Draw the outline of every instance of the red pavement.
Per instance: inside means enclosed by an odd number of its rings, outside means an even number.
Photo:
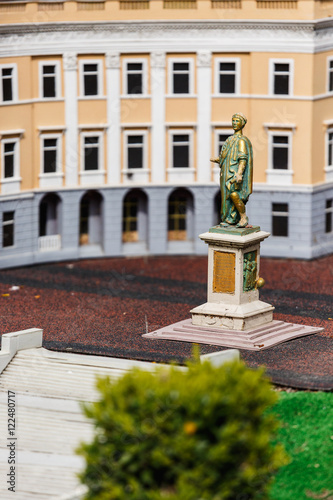
[[[150,341],[141,337],[143,333],[189,317],[189,309],[206,301],[207,257],[177,257],[123,258],[78,261],[67,263],[57,263],[1,271],[0,280],[0,298],[1,334],[37,326],[44,330],[44,347],[50,349],[164,362],[174,360],[182,363],[191,356],[192,345],[186,342]],[[326,328],[322,333],[294,340],[261,352],[241,351],[241,355],[248,365],[253,367],[264,365],[275,383],[297,388],[317,390],[333,390],[333,255],[316,260],[304,261],[273,259],[262,259],[260,275],[266,279],[266,285],[260,292],[260,298],[276,307],[274,319]],[[202,354],[222,350],[217,347],[201,345]],[[11,286],[20,286],[19,290],[11,290]]]

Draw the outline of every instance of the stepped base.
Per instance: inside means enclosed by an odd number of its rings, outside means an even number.
[[[197,326],[192,324],[191,319],[187,319],[167,326],[158,330],[142,335],[146,338],[197,343],[242,349],[260,351],[290,340],[303,336],[314,334],[324,330],[323,328],[314,327],[275,320],[265,325],[244,331],[213,328],[214,327]]]
[[[256,299],[255,301],[243,304],[225,304],[208,302],[197,307],[191,310],[192,318],[192,324],[196,326],[217,328],[222,330],[247,331],[272,322],[274,307]]]

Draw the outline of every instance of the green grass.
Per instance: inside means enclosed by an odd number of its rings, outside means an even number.
[[[314,393],[301,392],[291,393],[280,392],[279,400],[273,410],[281,423],[277,440],[283,444],[291,460],[289,464],[280,469],[271,490],[270,500],[307,500],[311,498],[333,500],[333,394],[320,392]]]

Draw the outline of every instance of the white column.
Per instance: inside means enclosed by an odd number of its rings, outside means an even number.
[[[107,135],[107,184],[119,184],[121,179],[121,141],[120,94],[120,53],[115,51],[106,53],[106,81],[107,103],[107,120],[108,124]]]
[[[152,183],[164,183],[165,179],[166,157],[165,146],[165,105],[166,83],[166,57],[164,52],[155,51],[151,53],[151,90],[152,136],[152,153],[151,157]]]
[[[198,182],[209,182],[211,178],[210,168],[211,146],[211,100],[212,86],[211,51],[201,51],[197,53],[197,92],[198,96],[197,103],[197,178]]]
[[[65,110],[66,136],[65,169],[65,182],[66,186],[78,186],[78,159],[79,155],[78,142],[78,103],[77,98],[78,94],[77,83],[77,57],[76,53],[69,52],[63,54],[64,75],[65,93]]]

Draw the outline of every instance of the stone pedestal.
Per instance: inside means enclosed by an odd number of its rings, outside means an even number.
[[[270,234],[261,230],[258,226],[250,228],[221,228],[217,226],[206,233],[200,235],[199,237],[208,244],[208,279],[207,302],[191,310],[193,325],[240,331],[248,330],[272,322],[274,307],[259,300],[259,286],[262,282],[259,278],[260,256],[260,243]]]
[[[265,281],[259,276],[260,262],[260,243],[270,234],[261,230],[258,226],[243,228],[216,226],[198,236],[208,244],[208,279],[207,302],[191,310],[192,318],[172,324],[155,331],[142,335],[146,338],[199,343],[257,351],[269,348],[292,339],[320,332],[323,328],[309,326],[273,320],[273,306],[259,300],[259,289]]]

